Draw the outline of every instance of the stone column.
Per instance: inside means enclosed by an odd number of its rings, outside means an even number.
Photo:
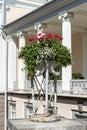
[[[24,88],[25,74],[25,70],[22,69],[26,66],[25,65],[22,59],[17,60],[19,61],[18,64],[18,89],[23,90],[21,89],[25,89]],[[26,43],[24,33],[21,32],[16,35],[19,36],[19,52],[23,46],[24,47]]]
[[[8,49],[8,89],[13,89],[14,85],[14,81],[16,81],[16,44],[12,37],[8,37],[7,39]]]
[[[62,35],[63,39],[62,44],[68,48],[68,50],[69,48],[71,53],[71,24],[70,19],[73,15],[74,14],[70,13],[65,12],[59,15],[59,19],[62,19]],[[66,92],[70,91],[70,81],[72,78],[72,66],[71,65],[67,66],[66,68],[64,67],[62,67],[62,90],[63,92],[68,91]]]
[[[84,72],[82,72],[84,77],[85,77],[86,80],[87,78],[87,58],[86,60],[87,52],[87,32],[86,30],[83,34],[83,41],[82,46],[83,58],[83,67],[82,71]]]

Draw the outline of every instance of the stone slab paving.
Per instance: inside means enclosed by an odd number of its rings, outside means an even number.
[[[11,130],[87,130],[87,119],[74,120],[66,119],[62,119],[59,121],[46,123],[42,122],[33,122],[28,119],[16,119],[14,120],[8,120],[8,126],[10,129]]]

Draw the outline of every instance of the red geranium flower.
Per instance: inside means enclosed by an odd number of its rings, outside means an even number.
[[[60,35],[56,34],[54,34],[54,37],[60,39],[58,40],[63,40],[63,39]]]
[[[46,38],[48,38],[52,39],[53,38],[52,34],[48,34],[47,33]]]
[[[30,41],[34,41],[34,37],[31,37],[27,39]]]
[[[28,38],[28,40],[32,42],[33,41],[40,41],[38,42],[43,41],[45,41],[47,39],[51,39],[58,40],[56,39],[63,40],[63,39],[60,35],[56,34],[53,34],[53,35],[50,33],[45,35],[45,33],[41,32],[36,35],[38,36]]]

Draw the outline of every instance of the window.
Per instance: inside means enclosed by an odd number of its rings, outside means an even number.
[[[24,113],[25,117],[25,118],[29,118],[29,117],[33,112],[33,104],[31,103],[25,103],[25,115]]]
[[[73,110],[72,111],[72,118],[75,119],[87,119],[87,112],[85,111]]]
[[[9,115],[10,120],[11,119],[15,119],[16,117],[16,102],[14,101],[9,101],[9,107],[8,105],[9,109],[9,113],[8,111]]]

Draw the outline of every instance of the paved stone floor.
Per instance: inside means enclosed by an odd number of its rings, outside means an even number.
[[[10,129],[11,130],[87,130],[87,119],[80,119],[76,120],[61,118],[61,120],[59,121],[51,122],[47,123],[43,122],[35,122],[31,121],[28,119],[22,119],[8,120],[8,126]]]

